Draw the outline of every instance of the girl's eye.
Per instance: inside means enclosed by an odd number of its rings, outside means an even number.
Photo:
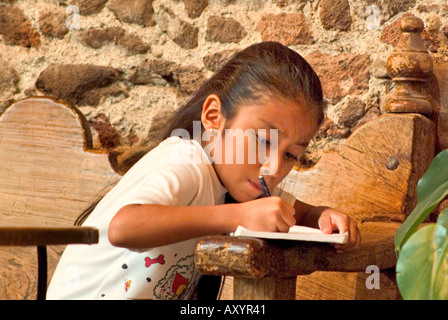
[[[270,143],[269,141],[262,137],[258,135],[257,134],[257,139],[258,143],[266,145],[269,145]]]
[[[295,162],[299,160],[298,157],[297,157],[291,153],[290,152],[286,152],[286,154],[285,155],[288,160],[295,161]]]

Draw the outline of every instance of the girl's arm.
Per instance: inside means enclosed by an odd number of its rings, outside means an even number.
[[[119,210],[112,220],[109,226],[109,240],[113,246],[132,248],[148,248],[161,246],[194,238],[211,234],[217,234],[230,232],[236,229],[233,219],[222,219],[232,214],[231,204],[218,206],[170,206],[150,204],[133,204],[125,206]]]
[[[150,204],[134,204],[125,206],[118,211],[110,223],[109,228],[109,240],[113,246],[132,248],[148,248],[165,245],[207,235],[231,233],[240,225],[253,230],[268,231],[288,231],[290,226],[295,225],[294,209],[279,197],[270,197],[241,203],[210,206],[170,206]]]

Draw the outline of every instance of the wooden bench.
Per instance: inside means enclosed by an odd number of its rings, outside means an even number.
[[[400,40],[388,61],[388,72],[397,86],[382,100],[385,114],[354,131],[339,152],[326,153],[314,167],[306,170],[292,171],[288,177],[285,189],[295,195],[297,199],[315,205],[326,205],[346,213],[358,221],[362,237],[362,244],[359,252],[352,254],[338,254],[329,244],[281,241],[269,241],[251,238],[238,238],[227,236],[210,236],[199,242],[196,251],[196,265],[203,274],[233,277],[233,299],[283,299],[308,298],[341,299],[370,298],[395,299],[400,298],[394,282],[394,270],[396,259],[394,249],[394,236],[397,229],[416,204],[416,187],[418,180],[426,170],[434,156],[436,144],[436,126],[433,120],[437,109],[437,102],[426,93],[429,86],[435,91],[436,83],[427,84],[432,77],[432,61],[419,35],[423,29],[423,22],[414,16],[402,19]],[[370,265],[383,271],[380,280],[382,295],[375,290],[365,290],[366,270]],[[356,293],[356,287],[365,293],[362,297]],[[359,284],[359,278],[365,281]]]
[[[113,169],[107,154],[92,151],[92,136],[86,120],[80,112],[60,101],[44,97],[34,97],[19,101],[10,106],[0,117],[0,228],[12,225],[54,227],[69,227],[73,225],[77,217],[95,200],[105,194],[120,177]],[[27,243],[22,235],[19,240],[13,236],[17,234],[10,230],[11,235],[3,231],[0,240],[7,238],[19,246],[0,246],[0,274],[1,282],[0,299],[35,299],[37,294],[37,266],[36,249],[30,245],[35,244],[37,234],[28,233],[29,246],[22,246]],[[48,274],[50,280],[65,245],[48,246]],[[94,239],[81,239],[77,242],[94,243]],[[42,236],[43,230],[33,230]],[[64,228],[59,228],[57,232],[64,232]],[[61,240],[52,243],[67,243]],[[51,239],[56,240],[54,232]],[[44,240],[45,245],[48,239]]]

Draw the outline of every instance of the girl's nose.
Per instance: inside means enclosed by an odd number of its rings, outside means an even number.
[[[274,178],[278,176],[280,170],[279,169],[281,165],[281,161],[279,156],[271,153],[270,157],[267,160],[267,161],[262,164],[260,168],[260,175],[268,176],[272,176],[272,178]]]
[[[258,155],[257,159],[259,164],[260,164],[260,175],[276,175],[281,164],[280,162],[280,158],[278,155],[279,153],[277,148],[269,148],[268,150],[264,150],[258,149]]]

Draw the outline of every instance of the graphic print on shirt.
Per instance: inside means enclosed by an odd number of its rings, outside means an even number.
[[[195,289],[198,278],[198,273],[195,268],[194,259],[194,254],[181,259],[174,265],[170,267],[166,274],[158,283],[154,289],[153,294],[157,299],[168,300],[182,299],[190,294]]]
[[[156,258],[152,259],[148,256],[147,256],[142,260],[142,264],[144,264],[145,268],[150,268],[152,265],[157,264],[161,264],[161,265],[165,264],[165,258],[163,254],[161,254]],[[127,279],[125,279],[124,287],[124,291],[127,293],[131,288],[132,282],[134,281]],[[124,263],[121,268],[125,270],[128,269],[128,264]],[[151,278],[146,276],[145,281],[147,283],[151,282]],[[140,280],[140,281],[144,283],[144,281]]]
[[[130,288],[132,281],[133,280],[128,280],[126,281],[125,282],[125,291],[127,292]]]
[[[165,255],[160,254],[157,258],[153,259],[148,258],[150,257],[145,257],[145,267],[149,268],[152,264],[159,263],[163,265],[165,263],[164,256]]]

